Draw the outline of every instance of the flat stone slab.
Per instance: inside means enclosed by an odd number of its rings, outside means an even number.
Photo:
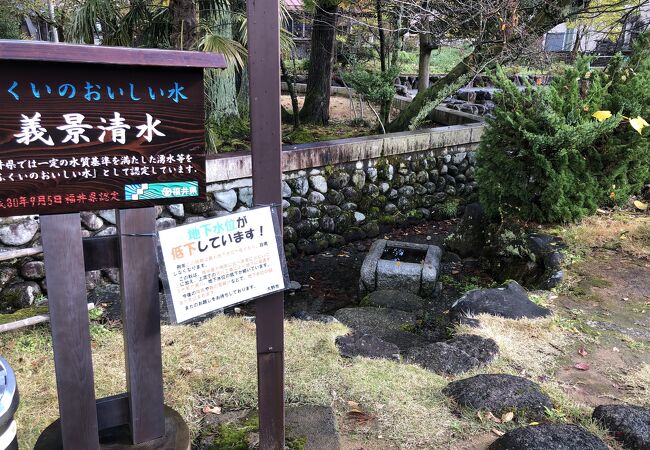
[[[630,405],[602,405],[595,408],[592,417],[604,427],[618,440],[624,443],[626,448],[637,450],[643,450],[650,449],[650,408]]]
[[[310,405],[305,406],[287,407],[285,420],[288,437],[298,438],[306,440],[304,450],[340,450],[340,438],[333,409],[330,407]]]
[[[340,437],[337,427],[335,413],[331,407],[312,405],[305,405],[301,406],[289,406],[285,408],[286,441],[292,439],[304,442],[304,450],[340,450]],[[245,410],[225,411],[221,414],[209,414],[205,416],[205,424],[217,431],[219,425],[243,426],[247,422],[257,418],[258,412],[254,410],[246,409]],[[203,436],[196,447],[200,450],[208,450],[216,448],[214,441],[215,435],[211,434]],[[245,438],[248,444],[248,448],[259,448],[259,432],[251,431]],[[170,449],[175,447],[155,447],[159,449]]]
[[[380,290],[369,293],[364,299],[364,305],[387,308],[410,312],[417,312],[422,310],[424,306],[424,300],[420,297],[407,291],[393,290]]]
[[[545,417],[545,407],[551,409],[553,405],[549,397],[541,392],[539,385],[525,378],[504,374],[482,374],[476,376],[452,382],[443,389],[443,394],[451,398],[460,406],[480,410],[489,411],[498,416],[506,412],[512,411],[528,419],[538,420]]]
[[[530,318],[530,319],[546,317],[553,313],[547,308],[541,307],[530,301],[527,291],[516,282],[514,280],[504,287],[487,289],[480,289],[469,291],[453,304],[451,310],[452,315],[457,321],[462,316],[482,314],[483,313],[513,319]]]
[[[336,344],[342,356],[350,358],[358,356],[380,359],[387,359],[400,360],[400,350],[398,346],[392,343],[383,340],[375,336],[366,334],[353,333],[343,336],[336,337]]]
[[[406,360],[438,374],[448,374],[453,375],[460,374],[492,362],[498,353],[498,345],[491,339],[486,339],[479,336],[469,335],[463,335],[444,342],[432,343],[422,347],[411,348],[406,355]]]
[[[427,341],[422,337],[407,330],[416,326],[416,315],[412,313],[389,308],[365,307],[359,307],[357,308],[344,308],[335,312],[335,318],[358,333],[372,335],[396,345],[403,351],[415,346],[425,345]]]
[[[306,321],[312,321],[324,323],[328,324],[331,323],[336,323],[339,321],[332,316],[324,314],[316,313],[310,313],[306,311],[299,311],[292,314],[292,318],[299,320]]]
[[[518,428],[506,433],[489,446],[488,450],[592,450],[608,450],[609,448],[605,443],[596,436],[585,429],[575,425],[563,425],[547,424]]]
[[[342,323],[355,330],[363,333],[374,334],[383,330],[403,330],[406,328],[415,326],[416,322],[416,317],[414,313],[388,308],[366,307],[360,307],[356,308],[344,308],[337,311],[334,316],[338,320]]]

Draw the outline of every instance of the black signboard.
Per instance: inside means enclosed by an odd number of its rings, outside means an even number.
[[[27,214],[73,212],[93,209],[124,208],[205,200],[205,153],[203,87],[203,69],[194,67],[155,67],[68,62],[0,60],[0,216]]]

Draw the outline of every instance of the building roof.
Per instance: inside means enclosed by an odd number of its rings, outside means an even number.
[[[286,6],[288,10],[303,10],[304,8],[304,1],[302,0],[285,0]]]

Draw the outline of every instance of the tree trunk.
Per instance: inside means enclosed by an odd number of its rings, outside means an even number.
[[[172,26],[171,41],[175,49],[188,50],[195,44],[197,37],[197,26],[198,22],[196,6],[194,0],[169,0],[169,9],[172,20]]]
[[[386,71],[386,59],[387,55],[386,48],[386,38],[383,21],[383,16],[381,4],[381,0],[376,0],[376,12],[377,18],[380,48],[379,54],[380,58],[380,67],[382,73]]]
[[[475,60],[477,56],[472,53],[459,63],[443,78],[439,80],[427,89],[419,92],[413,100],[386,129],[390,132],[394,132],[407,130],[412,120],[428,102],[434,100],[441,91],[446,87],[452,84],[461,77],[469,72],[472,67],[476,67]]]
[[[438,95],[449,86],[453,86],[458,79],[467,74],[492,67],[501,62],[501,56],[505,46],[515,46],[521,43],[521,38],[514,38],[509,41],[496,43],[490,45],[476,46],[475,50],[454,67],[446,76],[432,85],[426,90],[419,92],[407,108],[401,111],[397,118],[387,127],[389,132],[403,131],[407,129],[412,121],[429,102],[437,100]],[[527,38],[532,39],[540,37],[548,30],[565,20],[573,14],[582,8],[578,6],[574,6],[575,0],[558,0],[551,9],[548,4],[539,8],[536,12],[527,22]],[[488,40],[487,35],[484,41]]]
[[[299,105],[298,98],[295,91],[294,79],[293,75],[289,73],[283,60],[281,58],[281,69],[282,75],[285,79],[287,83],[288,91],[290,95],[292,106],[292,113],[294,130],[300,129]]]
[[[323,125],[327,125],[329,121],[329,114],[331,83],[333,64],[334,45],[338,10],[338,6],[326,4],[322,6],[317,5],[314,15],[309,68],[305,101],[300,115],[303,123],[309,122]]]
[[[430,78],[430,64],[432,51],[438,47],[434,44],[434,40],[432,35],[428,33],[420,33],[419,38],[420,45],[419,48],[419,57],[418,80],[418,92],[424,92],[429,88]]]
[[[236,69],[234,66],[230,66],[223,70],[206,70],[206,102],[208,119],[214,123],[219,123],[228,118],[233,117],[239,117],[239,112],[237,102]],[[214,23],[214,31],[220,36],[230,39],[233,37],[232,26],[231,13],[226,10],[211,11],[212,17],[210,18]]]

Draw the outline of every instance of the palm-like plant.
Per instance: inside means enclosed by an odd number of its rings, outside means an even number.
[[[206,70],[206,109],[208,136],[208,147],[214,149],[216,140],[213,135],[223,120],[240,116],[237,101],[237,74],[243,79],[239,84],[245,86],[245,70],[247,58],[247,22],[245,12],[233,10],[231,0],[80,0],[72,8],[65,32],[68,41],[92,44],[98,42],[103,45],[154,48],[187,48],[223,54],[229,68],[223,71]],[[294,46],[290,33],[283,32],[281,38],[283,53],[289,53]],[[282,0],[281,15],[284,23],[288,22],[288,12]],[[193,30],[182,29],[187,24],[196,24]],[[187,36],[197,36],[188,43]]]

